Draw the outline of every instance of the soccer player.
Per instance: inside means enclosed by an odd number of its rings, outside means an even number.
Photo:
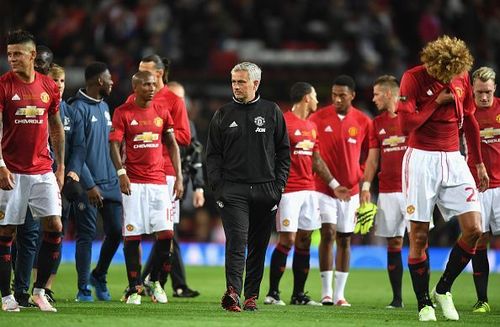
[[[111,296],[107,287],[106,276],[111,261],[118,248],[121,239],[122,225],[122,199],[118,177],[111,161],[109,147],[109,134],[111,126],[111,119],[107,103],[102,98],[109,96],[113,83],[110,73],[106,64],[101,62],[94,62],[85,67],[85,88],[80,89],[68,102],[75,114],[81,119],[85,145],[87,150],[80,178],[80,184],[86,192],[79,196],[73,203],[76,207],[75,213],[76,229],[76,251],[75,255],[78,278],[78,291],[75,299],[80,302],[89,302],[93,301],[90,284],[94,286],[97,298],[104,301],[111,301]],[[95,237],[96,231],[97,210],[99,210],[103,220],[105,238],[102,244],[98,262],[94,270],[90,272],[92,243]],[[74,166],[82,163],[71,154],[68,160],[68,170],[72,171]],[[75,125],[74,133],[78,132]]]
[[[60,186],[62,187],[64,176],[64,133],[58,110],[60,97],[57,85],[49,78],[34,71],[34,62],[36,55],[34,36],[24,31],[18,30],[10,33],[7,38],[7,56],[11,71],[0,77],[0,117],[2,133],[2,147],[0,153],[0,208],[1,215],[0,224],[0,290],[2,294],[2,309],[6,311],[19,311],[19,306],[10,291],[11,259],[10,248],[17,225],[23,224],[29,206],[34,218],[40,218],[43,231],[43,238],[38,257],[38,273],[34,286],[32,300],[42,311],[56,312],[57,310],[46,300],[44,288],[52,270],[60,255],[62,226],[60,217],[61,213]],[[57,163],[57,172],[52,172],[52,161],[47,144],[49,134]]]
[[[360,199],[361,204],[371,202],[370,186],[377,171],[380,161],[378,209],[375,221],[375,235],[387,238],[387,269],[393,294],[393,298],[387,308],[403,308],[402,295],[402,285],[403,267],[401,253],[406,226],[405,215],[405,201],[402,193],[401,174],[402,160],[407,147],[407,137],[402,133],[396,111],[399,94],[399,87],[398,82],[394,76],[382,75],[374,82],[373,91],[373,101],[380,113],[373,121],[372,137],[370,139],[370,147],[366,164]]]
[[[468,144],[470,159],[477,169],[479,190],[484,191],[488,186],[488,175],[482,160],[480,145],[478,124],[474,116],[475,106],[468,75],[473,59],[465,43],[460,39],[443,36],[423,47],[420,58],[423,64],[405,71],[401,83],[398,113],[403,133],[409,135],[408,147],[403,160],[402,183],[406,204],[406,218],[411,221],[410,242],[408,265],[417,300],[420,321],[436,321],[436,316],[431,297],[441,306],[444,316],[450,320],[458,320],[459,316],[454,306],[450,291],[454,280],[466,266],[475,252],[477,241],[481,234],[481,216],[476,185],[467,164],[459,151],[459,129],[463,128]],[[457,215],[462,233],[451,252],[444,272],[434,290],[429,295],[429,265],[425,251],[428,239],[429,222],[436,204],[446,220]]]
[[[318,102],[316,92],[313,86],[304,82],[297,82],[291,87],[290,96],[293,103],[292,109],[284,115],[290,141],[291,157],[290,171],[284,193],[280,202],[276,218],[276,228],[279,234],[278,243],[272,254],[270,270],[270,287],[264,302],[265,304],[286,305],[280,298],[279,283],[286,268],[287,257],[291,247],[295,245],[293,261],[294,286],[290,304],[320,306],[321,304],[311,299],[304,291],[305,283],[309,272],[311,233],[322,226],[319,214],[319,206],[314,183],[313,169],[319,172],[329,174],[327,182],[333,178],[319,155],[317,126],[308,119],[309,115],[316,111]]]
[[[279,202],[287,180],[290,163],[290,146],[283,114],[275,103],[262,99],[257,91],[261,81],[261,69],[255,63],[243,62],[234,66],[231,72],[231,80],[233,95],[233,101],[221,107],[214,115],[210,123],[207,146],[207,175],[220,211],[226,239],[226,291],[221,300],[221,305],[226,311],[241,312],[239,297],[243,287],[243,271],[246,270],[244,290],[245,299],[242,310],[253,311],[257,309],[256,303],[263,275],[265,254]]]
[[[350,242],[356,220],[355,213],[359,205],[359,183],[363,174],[360,165],[362,150],[368,153],[368,139],[371,134],[372,122],[370,118],[352,105],[352,101],[355,97],[355,82],[350,76],[341,75],[334,80],[332,88],[332,98],[333,104],[319,110],[311,116],[311,120],[316,123],[318,128],[320,153],[333,177],[328,184],[320,177],[316,175],[316,188],[319,193],[319,198],[321,222],[321,239],[319,247],[320,267],[320,272],[322,284],[322,305],[350,306],[344,295],[344,291],[349,271],[350,259]],[[333,269],[333,242],[335,238],[337,246],[335,262],[335,294],[332,289]],[[340,198],[336,191],[340,185],[350,190],[350,197]]]
[[[135,74],[132,79],[135,98],[134,102],[127,102],[115,110],[110,138],[112,160],[120,180],[120,187],[123,194],[124,216],[124,249],[129,287],[129,291],[127,295],[127,304],[141,305],[140,291],[142,283],[141,279],[140,246],[141,235],[155,233],[156,239],[153,256],[150,278],[152,285],[152,298],[154,302],[167,303],[167,297],[158,280],[160,271],[169,264],[171,240],[173,236],[173,218],[167,214],[171,204],[164,170],[162,151],[165,143],[169,151],[176,174],[176,181],[174,187],[175,194],[181,197],[183,192],[183,186],[179,150],[173,132],[173,122],[168,112],[152,100],[155,93],[156,83],[154,75],[149,72],[142,71]],[[125,161],[122,166],[120,149],[123,140],[125,143]]]
[[[44,75],[48,75],[53,62],[54,55],[51,49],[43,45],[39,45],[36,49],[37,53],[37,57],[36,55],[34,66],[35,64],[35,70],[40,73]]]
[[[479,124],[481,141],[481,148],[482,156],[490,181],[489,188],[483,193],[479,194],[482,212],[482,234],[478,241],[475,254],[472,258],[473,276],[478,300],[473,308],[473,312],[478,313],[485,313],[490,311],[488,300],[487,292],[489,272],[489,263],[487,253],[487,248],[489,240],[491,234],[496,235],[500,235],[500,172],[498,168],[498,162],[500,162],[500,119],[500,99],[495,97],[496,84],[495,82],[496,74],[494,70],[488,67],[481,67],[472,74],[473,84],[473,91],[476,108],[475,117]],[[468,155],[468,164],[478,186],[480,183],[472,157]]]

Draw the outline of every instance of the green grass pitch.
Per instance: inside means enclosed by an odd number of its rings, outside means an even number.
[[[403,292],[405,308],[397,310],[384,308],[390,301],[391,293],[386,271],[352,270],[346,286],[346,296],[353,306],[349,308],[294,306],[265,306],[262,302],[268,287],[268,267],[262,285],[258,312],[227,313],[221,309],[219,301],[224,291],[224,271],[222,267],[187,267],[188,280],[191,287],[200,291],[202,295],[194,299],[181,299],[172,297],[170,282],[166,288],[170,303],[164,305],[151,303],[150,298],[144,298],[141,306],[126,305],[118,300],[126,284],[125,266],[121,265],[113,265],[108,276],[109,285],[113,298],[112,302],[74,303],[76,292],[76,273],[73,264],[63,264],[60,269],[54,288],[57,301],[58,313],[43,313],[36,309],[26,309],[18,313],[0,312],[0,327],[83,326],[91,327],[104,326],[279,326],[283,327],[296,326],[310,327],[315,326],[400,326],[423,325],[417,319],[416,302],[411,286],[409,274],[405,271]],[[454,326],[470,325],[479,326],[500,326],[500,274],[491,274],[489,286],[489,302],[493,311],[488,314],[472,314],[471,308],[476,298],[471,273],[463,273],[457,280],[452,290],[456,306],[460,314],[460,322],[445,321],[439,308],[437,310],[438,322],[426,324]],[[306,288],[315,300],[320,300],[320,280],[318,270],[311,270]],[[287,270],[281,283],[282,299],[288,303],[291,295],[292,272]],[[439,271],[431,274],[431,288],[440,276]]]

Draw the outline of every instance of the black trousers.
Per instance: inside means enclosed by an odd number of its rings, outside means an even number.
[[[246,268],[246,273],[244,285],[244,297],[258,296],[263,273],[265,256],[272,228],[277,210],[277,205],[281,197],[281,192],[273,182],[257,184],[243,184],[224,181],[217,203],[221,211],[221,216],[226,238],[225,271],[226,275],[226,286],[234,288],[238,294],[241,294],[243,283],[243,273]],[[245,259],[246,249],[247,255]]]

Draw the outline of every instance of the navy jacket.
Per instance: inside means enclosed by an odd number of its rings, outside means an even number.
[[[69,159],[72,155],[74,161],[81,164],[75,166],[73,171],[79,175],[81,175],[81,169],[86,157],[86,151],[85,140],[83,132],[81,117],[79,115],[75,115],[75,111],[64,101],[61,101],[59,111],[65,134],[65,155],[64,160],[66,167],[66,172],[68,172]]]

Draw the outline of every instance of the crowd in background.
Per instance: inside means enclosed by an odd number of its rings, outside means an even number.
[[[72,96],[77,88],[83,86],[83,68],[92,61],[99,60],[107,63],[115,81],[113,92],[107,101],[112,109],[122,103],[131,92],[130,78],[142,57],[154,53],[171,58],[170,79],[182,82],[187,88],[189,117],[195,122],[201,143],[205,144],[208,124],[214,112],[231,97],[228,71],[239,60],[252,60],[262,66],[265,80],[260,90],[266,97],[279,103],[284,110],[288,109],[288,90],[295,81],[308,81],[317,88],[320,105],[331,104],[330,93],[331,81],[340,73],[352,74],[357,84],[357,96],[353,104],[373,114],[376,110],[371,102],[373,81],[381,74],[391,74],[400,77],[406,68],[418,62],[419,50],[424,44],[442,34],[457,36],[466,42],[475,58],[474,67],[486,65],[498,70],[500,59],[500,9],[496,0],[438,0],[416,1],[380,0],[273,0],[180,0],[172,1],[150,0],[33,0],[2,3],[0,30],[3,34],[15,27],[27,29],[36,35],[38,43],[48,46],[55,54],[54,62],[66,68],[67,88],[64,98]],[[185,240],[200,241],[220,241],[222,236],[220,223],[209,196],[207,204],[201,211],[185,205],[182,223],[179,229]],[[459,227],[451,223],[445,226],[438,225],[434,234],[439,236],[430,243],[445,245],[456,239]],[[0,52],[0,73],[8,70],[4,52]]]

